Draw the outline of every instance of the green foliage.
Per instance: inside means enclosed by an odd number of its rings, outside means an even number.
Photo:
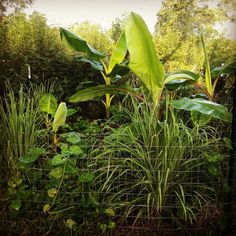
[[[0,20],[1,18],[6,11],[10,9],[18,10],[26,7],[31,4],[32,4],[33,0],[1,0],[0,7]]]
[[[21,86],[17,96],[14,92],[11,86],[7,84],[7,92],[5,100],[2,99],[0,105],[0,110],[2,142],[2,147],[3,155],[2,166],[9,166],[10,170],[8,174],[17,174],[17,169],[16,164],[20,157],[26,156],[32,146],[37,145],[37,130],[39,130],[42,124],[42,117],[40,114],[36,100],[30,96],[31,91],[24,92],[25,87]]]
[[[16,90],[20,89],[18,88],[20,82],[29,86],[30,82],[38,85],[42,82],[48,81],[52,81],[56,83],[54,90],[54,94],[59,94],[64,97],[74,93],[79,82],[86,81],[94,81],[98,84],[102,82],[97,79],[98,75],[84,63],[78,62],[70,57],[70,51],[65,48],[61,43],[58,29],[50,27],[47,23],[45,17],[39,13],[35,12],[28,17],[22,13],[17,13],[4,17],[0,23],[0,94],[3,95],[5,86],[4,85],[5,81],[9,81]],[[31,79],[28,79],[28,65],[31,70]]]
[[[62,28],[60,29],[61,41],[66,44],[74,50],[85,53],[91,58],[98,59],[103,58],[106,56],[92,47],[84,40],[67,30]]]
[[[133,101],[134,113],[127,112],[131,122],[112,130],[111,134],[104,138],[102,148],[94,151],[93,155],[96,159],[96,162],[91,162],[91,166],[96,170],[96,176],[95,180],[100,187],[98,190],[101,194],[101,200],[103,204],[111,207],[124,216],[127,221],[130,221],[133,226],[142,222],[144,217],[146,219],[145,224],[150,226],[161,227],[162,223],[162,216],[170,217],[172,221],[176,223],[197,221],[199,216],[203,210],[204,205],[217,200],[212,198],[213,188],[208,181],[208,164],[205,158],[206,153],[212,154],[212,145],[217,148],[213,152],[221,151],[218,135],[215,130],[209,127],[201,128],[197,126],[190,129],[180,121],[177,121],[173,113],[168,117],[168,111],[163,122],[159,121],[153,113],[149,104]],[[201,172],[202,178],[197,178],[192,172],[196,173],[200,170],[205,170]],[[199,181],[196,185],[196,177]],[[176,216],[179,218],[175,222]],[[214,137],[210,135],[214,133]]]
[[[28,151],[28,152],[27,156],[23,156],[19,158],[19,161],[25,164],[30,164],[36,161],[41,155],[45,154],[45,149],[43,148],[31,147]]]
[[[200,36],[202,27],[204,31],[205,38],[207,38],[206,45],[208,49],[209,59],[211,63],[211,67],[215,67],[224,61],[233,57],[232,53],[235,42],[226,38],[214,28],[215,24],[227,21],[227,10],[223,8],[210,7],[210,1],[194,0],[183,1],[181,2],[177,0],[166,0],[162,2],[162,7],[157,16],[157,22],[155,32],[155,43],[157,51],[162,59],[168,71],[180,70],[178,68],[190,70],[196,72],[202,68],[204,57],[203,53],[199,53],[201,50]]]
[[[56,111],[57,107],[57,101],[55,97],[51,94],[46,94],[44,95],[43,95],[39,101],[39,106],[40,110],[47,113],[48,114],[54,115]]]
[[[87,41],[91,46],[95,48],[99,51],[103,52],[107,55],[111,55],[110,54],[114,46],[113,42],[111,40],[108,35],[108,32],[102,29],[102,27],[98,24],[93,24],[88,21],[85,21],[80,23],[74,24],[70,27],[70,30],[77,35],[78,35]]]
[[[173,106],[177,109],[181,109],[190,111],[194,111],[199,112],[205,115],[208,115],[217,119],[220,119],[226,122],[232,123],[232,115],[228,110],[227,108],[219,104],[203,99],[199,98],[193,99],[185,98],[181,98],[181,99],[174,101],[173,102]]]
[[[52,130],[56,133],[58,130],[58,128],[64,125],[66,120],[67,112],[67,108],[65,103],[63,102],[61,102],[58,107],[56,111],[52,125]]]
[[[127,16],[129,15],[126,14],[124,14],[121,16],[114,19],[116,20],[112,21],[112,25],[110,30],[109,31],[110,36],[114,43],[118,40],[123,30]]]
[[[156,103],[160,96],[160,91],[163,86],[164,74],[164,67],[160,62],[155,52],[155,49],[152,37],[144,21],[139,15],[135,13],[131,13],[126,22],[125,26],[125,30],[126,42],[127,46],[130,56],[129,68],[135,73],[148,89],[152,96],[154,102]]]

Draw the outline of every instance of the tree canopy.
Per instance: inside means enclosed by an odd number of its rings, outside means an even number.
[[[168,69],[171,71],[181,68],[183,69],[198,70],[202,67],[204,57],[203,55],[200,37],[201,31],[206,39],[212,65],[219,63],[219,57],[223,61],[222,54],[224,57],[232,57],[232,50],[235,46],[235,43],[231,40],[225,38],[222,33],[218,32],[215,26],[216,23],[220,23],[228,20],[228,16],[225,13],[226,10],[221,7],[212,7],[208,1],[204,0],[188,0],[184,1],[176,0],[164,0],[162,3],[162,7],[157,16],[157,23],[155,29],[155,42],[157,51]],[[216,61],[214,56],[220,53]],[[224,47],[224,52],[221,51]]]

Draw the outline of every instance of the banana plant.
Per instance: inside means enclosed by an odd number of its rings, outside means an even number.
[[[83,40],[65,29],[61,29],[61,40],[77,51],[86,52],[89,57],[82,60],[89,62],[94,68],[96,68],[102,72],[106,85],[103,85],[82,90],[72,96],[69,101],[74,102],[85,101],[86,96],[88,100],[98,96],[102,96],[106,94],[106,108],[109,109],[112,98],[110,94],[122,91],[126,92],[131,90],[120,88],[111,85],[111,78],[117,74],[121,74],[127,71],[127,66],[124,65],[125,56],[128,50],[130,57],[128,67],[141,81],[150,93],[153,101],[155,110],[159,110],[161,96],[164,88],[176,87],[187,82],[194,83],[198,80],[199,76],[189,71],[180,71],[173,73],[167,74],[157,55],[151,33],[149,31],[147,26],[141,16],[136,13],[131,12],[126,21],[124,29],[116,45],[108,66],[105,65],[104,59],[105,55],[94,49]],[[209,114],[209,109],[213,109],[214,117],[217,118],[222,119],[221,115],[216,114],[222,109],[226,112],[225,108],[218,104],[213,103],[213,106],[209,106],[209,103],[206,103],[196,100],[191,99],[185,100],[178,100],[173,102],[174,107],[178,109],[187,109],[184,105],[187,102],[191,103],[187,110],[193,109],[203,114]],[[210,86],[207,86],[210,95],[212,92]],[[229,113],[226,117],[228,122],[231,117]],[[207,76],[209,84],[211,84],[211,77]]]
[[[232,122],[232,115],[227,108],[222,105],[213,102],[215,88],[220,75],[224,71],[231,73],[235,71],[235,62],[228,64],[224,67],[220,67],[216,68],[212,71],[211,70],[207,50],[204,38],[201,32],[201,40],[203,48],[205,60],[205,85],[201,81],[200,75],[196,80],[196,84],[207,94],[208,100],[200,98],[192,99],[186,98],[182,98],[173,102],[173,106],[177,109],[187,110],[191,112],[191,116],[194,123],[200,123],[204,124],[208,123],[211,119],[211,117],[215,118],[220,119],[226,122]],[[212,73],[214,77],[217,77],[213,84],[212,82]]]
[[[111,96],[111,92],[117,91],[116,87],[111,86],[111,80],[117,75],[122,75],[128,73],[129,69],[123,62],[125,58],[127,51],[126,43],[125,38],[125,32],[123,31],[120,36],[115,46],[111,57],[108,65],[106,65],[105,58],[106,56],[102,53],[98,51],[88,44],[86,41],[67,30],[63,28],[60,28],[60,33],[62,42],[73,49],[79,52],[82,52],[86,55],[77,57],[80,61],[86,62],[90,64],[93,68],[99,71],[102,75],[104,79],[106,86],[99,86],[93,87],[88,90],[82,90],[73,95],[69,100],[69,101],[73,103],[77,102],[86,101],[98,96],[103,96],[105,93],[106,99],[104,103],[106,110],[107,117],[109,117],[109,111],[111,104],[112,98],[113,100],[114,95]]]
[[[79,57],[79,60],[89,63],[95,69],[100,71],[105,81],[105,85],[98,86],[78,91],[78,92],[70,97],[69,101],[73,103],[90,100],[96,97],[106,95],[106,102],[104,102],[108,117],[109,115],[109,110],[113,96],[109,95],[119,92],[128,92],[134,94],[131,90],[124,87],[118,87],[111,84],[111,79],[117,75],[125,75],[129,70],[133,71],[142,82],[151,94],[154,104],[158,106],[161,94],[162,91],[165,85],[171,86],[176,83],[180,83],[186,80],[195,80],[194,76],[181,70],[181,73],[173,73],[170,75],[165,75],[164,68],[159,59],[155,51],[155,47],[150,33],[142,17],[135,13],[131,13],[126,22],[124,29],[119,38],[116,44],[109,62],[108,67],[104,61],[105,55],[92,47],[84,40],[67,30],[62,28],[60,29],[61,39],[63,43],[75,50],[86,54],[86,56]],[[125,65],[124,61],[127,51],[129,52],[130,56],[128,67]]]

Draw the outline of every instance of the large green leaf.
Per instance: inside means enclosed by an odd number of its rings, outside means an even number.
[[[57,106],[57,101],[55,97],[51,94],[44,94],[39,101],[39,106],[40,110],[47,113],[48,114],[54,114],[56,112]]]
[[[67,132],[69,133],[64,133],[60,135],[61,137],[66,138],[67,142],[69,142],[73,144],[76,144],[81,141],[81,137],[83,137],[83,134],[76,132]]]
[[[82,62],[89,63],[93,69],[100,71],[103,71],[103,67],[101,63],[98,61],[90,58],[79,56],[75,58],[77,59],[77,60]]]
[[[215,68],[211,71],[212,77],[218,77],[222,75],[231,75],[229,74],[235,73],[236,69],[236,61],[232,61],[234,62],[231,62],[221,66]]]
[[[164,76],[164,68],[159,59],[157,55],[155,50],[155,46],[153,42],[152,36],[147,27],[142,17],[135,13],[131,13],[127,19],[125,26],[125,30],[126,42],[128,50],[130,54],[130,59],[129,68],[135,73],[148,89],[152,95],[153,100],[156,102],[160,95],[161,89],[163,88]]]
[[[44,148],[32,147],[31,147],[28,152],[27,156],[23,156],[19,158],[19,161],[25,164],[30,164],[34,162],[38,159],[38,157],[44,154],[45,154],[46,150]]]
[[[110,60],[108,68],[107,74],[111,73],[111,72],[115,66],[116,65],[122,63],[124,59],[127,52],[127,49],[125,35],[125,31],[122,31],[122,32],[116,44],[111,57]]]
[[[194,81],[197,81],[199,77],[199,75],[187,70],[182,70],[178,71],[171,73],[165,75],[165,78],[164,83],[166,84],[173,80],[182,79]]]
[[[212,84],[211,73],[209,59],[208,57],[207,50],[206,48],[204,38],[202,33],[201,35],[201,40],[204,52],[205,58],[205,68],[206,66],[205,73],[205,80],[207,91],[212,98],[213,95],[213,86]]]
[[[209,115],[214,118],[220,119],[227,122],[231,122],[232,120],[232,114],[229,112],[228,112],[227,108],[219,104],[203,99],[198,98],[196,99],[183,98],[178,100],[173,101],[173,106],[177,109],[179,109],[191,111],[195,111],[199,112],[203,114]]]
[[[85,183],[90,182],[94,179],[94,174],[91,172],[86,172],[88,173],[84,173],[79,176],[79,180],[81,183]]]
[[[60,28],[61,41],[71,48],[79,52],[82,52],[87,53],[88,56],[94,59],[100,59],[105,57],[106,56],[102,53],[98,51],[91,46],[84,40],[71,32],[63,28]]]
[[[53,131],[56,132],[57,132],[59,127],[64,125],[66,120],[67,112],[67,110],[66,103],[62,102],[63,103],[60,103],[57,110],[55,114],[54,120],[52,126]]]
[[[130,70],[128,66],[124,64],[115,64],[115,65],[110,73],[105,76],[113,78],[118,75],[121,76],[126,75]]]
[[[78,91],[77,93],[73,95],[69,98],[69,102],[74,103],[87,101],[93,99],[97,97],[100,97],[108,93],[111,94],[115,94],[119,92],[132,92],[128,89],[123,87],[118,87],[115,85],[101,85],[93,87]]]
[[[190,71],[185,70],[181,70],[179,71],[167,74],[165,77],[165,82],[164,80],[165,85],[169,90],[173,90],[178,88],[181,86],[189,85],[192,84],[198,80],[199,76],[199,75],[194,73]]]

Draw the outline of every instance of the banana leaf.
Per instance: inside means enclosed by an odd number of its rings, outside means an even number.
[[[103,71],[103,68],[102,64],[98,61],[90,58],[79,56],[75,58],[77,59],[77,60],[82,62],[89,63],[93,69],[94,69],[98,71]]]
[[[129,88],[125,87],[118,87],[115,85],[100,85],[98,86],[92,87],[81,90],[76,93],[69,98],[69,102],[74,103],[88,101],[97,97],[101,97],[106,94],[116,94],[120,92],[130,93],[134,93]]]
[[[166,89],[173,90],[177,89],[182,86],[190,85],[194,83],[198,80],[199,76],[199,75],[194,73],[190,71],[185,70],[181,70],[179,71],[167,74],[165,77],[165,81],[164,81]]]
[[[211,74],[209,59],[208,57],[207,50],[206,48],[204,38],[202,33],[201,36],[201,40],[204,52],[205,58],[205,68],[206,66],[205,73],[205,81],[207,90],[210,96],[213,97],[213,88]]]
[[[123,62],[124,59],[126,55],[127,51],[126,40],[125,35],[125,31],[122,31],[122,32],[116,44],[111,57],[110,60],[107,72],[107,74],[110,74],[115,66],[118,65]]]
[[[92,47],[84,40],[78,36],[67,30],[63,28],[60,28],[60,32],[61,40],[64,44],[75,50],[79,52],[83,52],[87,54],[90,58],[96,59],[98,60],[105,57],[105,55]]]
[[[236,69],[236,61],[233,62],[232,62],[225,64],[225,65],[214,68],[211,72],[212,76],[213,77],[215,78],[220,76],[223,75],[229,75],[233,73],[235,73]]]
[[[55,114],[57,107],[57,101],[54,95],[50,94],[45,94],[40,98],[39,102],[39,106],[40,110],[47,113],[47,114],[51,114],[51,115]]]
[[[182,98],[178,100],[174,100],[173,103],[172,101],[174,108],[179,109],[191,111],[196,111],[206,115],[208,115],[214,118],[222,120],[226,122],[232,122],[232,115],[228,110],[227,108],[222,105],[203,99],[199,98],[193,99],[186,98]]]
[[[164,85],[164,68],[159,59],[157,55],[155,50],[155,46],[153,42],[152,36],[147,27],[142,17],[137,14],[132,12],[127,19],[125,26],[125,30],[126,42],[127,46],[130,56],[129,68],[134,72],[147,88],[151,94],[154,102],[156,103],[160,97],[161,92]]]
[[[53,120],[52,128],[54,132],[57,132],[59,127],[64,125],[66,120],[67,114],[67,108],[66,103],[62,102],[61,102],[58,107],[54,117],[54,122]]]

